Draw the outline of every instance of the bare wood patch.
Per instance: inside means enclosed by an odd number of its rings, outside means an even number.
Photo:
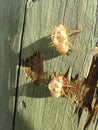
[[[33,82],[38,84],[42,81],[45,81],[45,83],[47,78],[45,77],[47,76],[43,69],[43,58],[41,57],[39,52],[38,51],[34,53],[33,56],[32,56],[29,58],[23,59],[22,62],[22,67],[26,75],[26,77],[31,79],[32,81]]]

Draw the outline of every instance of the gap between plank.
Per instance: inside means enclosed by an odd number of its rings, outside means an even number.
[[[22,50],[23,38],[25,25],[26,15],[27,4],[27,0],[26,0],[24,12],[23,23],[22,32],[21,36],[20,45],[19,58],[19,64],[18,62],[19,66],[17,72],[17,77],[16,86],[15,99],[14,109],[13,118],[12,126],[12,130],[15,130],[15,126],[16,116],[17,108],[18,94],[19,82],[20,72],[21,60]]]

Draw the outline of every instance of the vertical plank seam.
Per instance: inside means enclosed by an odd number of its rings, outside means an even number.
[[[22,49],[23,39],[25,24],[26,16],[27,2],[29,0],[26,0],[24,11],[23,21],[22,30],[21,36],[20,45],[19,58],[19,64],[18,62],[19,66],[17,71],[17,75],[16,86],[15,99],[14,109],[13,116],[12,126],[12,130],[15,130],[15,128],[16,117],[17,107],[18,95],[19,83],[20,71],[21,61]],[[25,2],[25,1],[24,0],[24,2]]]

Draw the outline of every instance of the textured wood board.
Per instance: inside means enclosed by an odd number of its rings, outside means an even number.
[[[13,118],[15,98],[15,91],[17,79],[17,71],[19,56],[20,47],[20,43],[22,28],[23,19],[24,5],[24,1],[22,1],[16,0],[18,1],[12,0],[3,0],[5,1],[0,1],[0,130],[12,130]]]
[[[41,54],[45,61],[44,64],[44,70],[47,71],[50,69],[57,72],[66,73],[67,70],[71,67],[72,73],[71,75],[73,76],[79,73],[80,77],[85,77],[88,75],[89,69],[91,63],[93,50],[95,45],[94,40],[94,35],[95,19],[97,19],[92,17],[95,17],[96,8],[96,4],[93,4],[95,3],[90,1],[88,2],[84,2],[70,1],[67,2],[62,0],[62,1],[57,0],[55,1],[35,1],[34,3],[30,1],[28,1],[27,9],[26,22],[23,45],[23,57],[25,57],[29,55],[31,55],[37,50],[39,50]],[[50,39],[47,39],[47,36],[49,36],[55,26],[59,25],[60,24],[65,24],[68,30],[68,31],[74,29],[79,29],[83,30],[83,32],[79,34],[74,36],[70,39],[73,44],[74,44],[75,48],[75,50],[68,56],[64,55],[60,55],[56,52],[54,48],[49,48]],[[28,49],[30,51],[27,53]]]
[[[84,1],[71,0],[67,1],[63,0],[39,0],[31,1],[33,0],[28,0],[27,3],[24,31],[22,47],[22,59],[33,55],[35,51],[39,51],[41,56],[43,57],[44,63],[44,72],[49,72],[53,71],[57,73],[55,74],[61,73],[65,74],[69,69],[69,75],[74,77],[77,73],[80,78],[87,77],[91,63],[93,55],[93,51],[95,46],[94,31],[96,27],[95,22],[96,24],[96,14],[97,2],[96,0]],[[16,118],[15,130],[23,130],[21,129],[28,130],[26,129],[33,130],[71,130],[83,130],[87,117],[88,113],[85,109],[81,111],[81,115],[79,112],[75,112],[76,106],[70,98],[63,98],[55,99],[51,97],[46,84],[42,84],[35,86],[28,78],[27,80],[24,73],[21,68],[20,72],[19,87]],[[54,48],[50,48],[48,44],[52,41],[48,37],[51,33],[54,27],[60,24],[65,24],[68,30],[68,31],[74,29],[80,29],[84,32],[71,37],[70,40],[75,46],[75,50],[70,53],[70,55],[62,55],[58,54]]]

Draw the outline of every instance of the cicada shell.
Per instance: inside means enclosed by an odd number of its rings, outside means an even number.
[[[74,48],[72,44],[69,42],[68,37],[69,36],[73,35],[73,34],[81,32],[81,30],[73,30],[67,34],[66,27],[63,25],[59,25],[59,26],[54,28],[52,32],[51,39],[57,51],[61,54],[66,54],[71,50]]]
[[[65,85],[67,81],[64,77],[63,75],[59,75],[55,77],[54,77],[52,81],[49,83],[48,87],[51,93],[51,95],[57,98],[64,94],[63,91],[63,89],[62,89],[64,85]]]
[[[69,81],[68,80],[68,79],[63,76],[65,75],[59,74],[58,76],[54,77],[52,81],[49,83],[48,87],[50,91],[52,96],[57,98],[61,96],[65,96],[66,97],[71,93],[75,91],[76,91],[76,87],[74,83],[72,83]]]

